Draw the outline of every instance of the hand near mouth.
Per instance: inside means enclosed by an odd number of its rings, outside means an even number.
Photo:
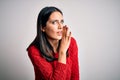
[[[63,29],[62,33],[62,37],[60,45],[59,53],[59,57],[58,61],[66,64],[66,53],[68,48],[70,44],[71,36],[71,32],[69,32],[69,30],[67,26],[64,26]]]

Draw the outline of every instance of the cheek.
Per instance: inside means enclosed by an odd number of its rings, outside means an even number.
[[[54,30],[50,29],[46,31],[46,33],[47,37],[52,39],[56,38],[56,32]]]
[[[46,34],[49,35],[54,35],[56,33],[56,29],[54,28],[50,28],[46,29]]]
[[[48,24],[47,23],[45,30],[46,35],[50,37],[55,37],[56,35],[57,30],[57,26],[56,25]]]

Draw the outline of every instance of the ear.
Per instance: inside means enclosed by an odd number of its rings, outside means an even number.
[[[41,31],[44,32],[45,32],[45,27],[41,28]]]

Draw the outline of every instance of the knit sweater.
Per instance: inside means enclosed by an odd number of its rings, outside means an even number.
[[[37,47],[33,45],[28,48],[28,54],[31,61],[34,67],[35,76],[35,80],[79,80],[79,71],[78,56],[78,48],[76,42],[76,41],[72,36],[71,40],[70,45],[68,49],[68,52],[69,56],[67,57],[66,64],[64,64],[57,61],[59,60],[55,60],[51,62],[48,61],[44,58],[42,56],[40,52]],[[54,56],[56,58],[58,58],[58,53],[55,53]]]

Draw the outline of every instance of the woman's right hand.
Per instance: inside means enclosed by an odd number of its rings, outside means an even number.
[[[60,51],[64,53],[66,53],[67,50],[69,46],[71,38],[71,33],[66,25],[65,27],[64,25],[62,33],[62,37],[60,45]]]
[[[62,37],[59,50],[59,56],[58,61],[66,64],[66,53],[70,43],[71,37],[71,33],[66,25],[65,27],[64,25],[62,33]]]

